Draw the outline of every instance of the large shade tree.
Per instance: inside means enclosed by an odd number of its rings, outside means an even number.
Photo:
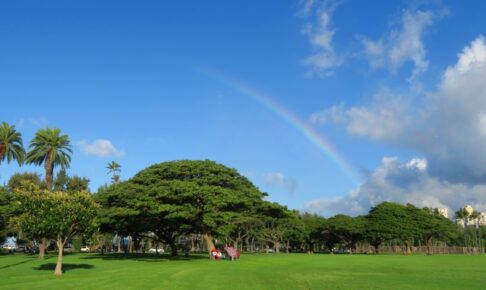
[[[352,217],[345,215],[339,214],[335,216],[328,219],[325,225],[325,231],[332,240],[336,240],[341,243],[349,250],[351,254],[356,248],[357,243],[362,239],[364,234],[365,218],[361,216],[357,217]]]
[[[323,232],[324,234],[324,227],[326,223],[326,219],[323,217],[315,214],[305,213],[301,215],[304,226],[303,240],[306,251],[310,254],[314,253],[317,244],[324,239]]]
[[[10,125],[6,122],[2,122],[0,126],[0,164],[6,160],[9,164],[13,160],[17,161],[20,166],[24,159],[25,155],[25,151],[23,145],[21,134],[16,130],[14,125]]]
[[[401,240],[407,247],[407,252],[410,252],[410,246],[414,239],[419,235],[416,223],[406,206],[397,203],[389,202],[384,202],[372,208],[366,217],[366,223],[364,229],[364,235],[366,239],[371,245],[375,247],[375,252],[378,253],[380,245],[384,242],[395,240]]]
[[[56,128],[47,128],[36,131],[35,138],[31,141],[25,162],[29,164],[34,164],[39,166],[44,165],[45,169],[45,176],[47,187],[50,191],[52,189],[53,181],[54,168],[59,166],[63,169],[68,168],[70,164],[72,151],[69,136],[67,135],[62,135],[60,129]]]
[[[427,254],[429,255],[433,254],[432,246],[434,241],[438,241],[444,243],[448,242],[455,238],[457,233],[457,225],[447,218],[443,216],[436,210],[429,208],[425,208],[421,209],[417,208],[412,205],[407,205],[407,210],[410,211],[411,215],[415,222],[416,230],[418,237],[427,247]]]
[[[268,243],[271,243],[274,249],[275,253],[279,254],[281,246],[285,239],[285,235],[287,231],[292,214],[286,207],[274,202],[268,202],[266,201],[261,204],[259,211],[260,213],[260,217],[263,222],[263,226],[259,232],[259,239]]]
[[[227,224],[237,220],[257,201],[261,201],[264,195],[245,177],[241,175],[235,170],[209,160],[183,160],[160,163],[146,168],[127,181],[113,186],[99,193],[97,197],[104,208],[102,219],[106,229],[111,229],[119,233],[132,234],[139,234],[145,231],[154,232],[158,238],[176,248],[175,238],[183,232],[200,233],[208,245],[208,251],[214,250],[213,235],[223,235]],[[173,255],[178,253],[173,250]]]

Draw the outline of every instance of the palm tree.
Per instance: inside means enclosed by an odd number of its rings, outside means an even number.
[[[17,161],[20,166],[24,159],[25,155],[25,151],[23,147],[23,141],[22,143],[21,133],[17,132],[14,125],[10,125],[6,122],[2,122],[0,126],[0,163],[6,159],[8,164],[13,160]]]
[[[47,187],[50,191],[52,188],[54,168],[59,165],[63,169],[68,168],[70,164],[72,151],[68,135],[61,135],[60,129],[56,128],[45,128],[37,131],[33,140],[31,141],[25,162],[29,164],[41,165],[45,165],[45,176]]]
[[[114,161],[111,161],[111,162],[107,164],[108,174],[112,174],[112,184],[115,184],[119,182],[120,177],[117,173],[121,172],[120,171],[121,165]]]
[[[466,227],[468,226],[469,213],[463,208],[462,208],[455,212],[455,218],[458,220],[460,220],[463,226]]]

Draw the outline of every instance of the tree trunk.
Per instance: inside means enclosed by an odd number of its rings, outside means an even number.
[[[39,246],[39,252],[38,259],[43,260],[45,256],[46,246],[46,239],[42,238],[44,239],[41,239],[41,242]]]
[[[129,237],[128,242],[128,253],[131,253],[129,254],[133,253],[133,239],[130,235]]]
[[[314,244],[310,242],[308,244],[308,254],[313,254],[314,248]]]
[[[52,190],[53,176],[53,161],[51,155],[51,151],[53,150],[49,150],[47,159],[45,165],[45,169],[46,177],[45,175],[47,188],[50,192]]]
[[[118,246],[117,244],[118,247],[117,252],[120,253],[121,253],[122,249],[121,251],[121,243],[122,239],[119,235],[118,240]]]
[[[427,255],[432,255],[431,240],[433,239],[427,239],[427,243],[426,241],[427,247]]]
[[[288,255],[290,246],[290,242],[288,239],[286,242],[286,252]]]
[[[0,163],[1,163],[3,159],[6,152],[6,146],[3,142],[1,145],[0,143]]]
[[[65,245],[65,239],[64,241],[60,238],[59,237],[57,241],[58,253],[58,257],[56,267],[54,273],[55,276],[61,276],[62,274],[63,253],[64,243]]]
[[[254,253],[254,239],[256,238],[252,237],[250,241],[250,252],[253,253]]]
[[[278,241],[279,242],[274,242],[275,252],[277,254],[281,253],[280,252],[280,242]]]
[[[177,246],[175,240],[175,239],[169,241],[169,244],[171,248],[171,255],[174,256],[178,256],[178,251]]]
[[[195,252],[195,248],[194,235],[191,235],[191,252]]]
[[[411,254],[411,247],[409,242],[405,242],[406,248],[406,254],[409,255]]]
[[[206,243],[209,255],[210,260],[211,259],[213,258],[211,253],[215,248],[212,237],[210,234],[204,234],[203,237]]]

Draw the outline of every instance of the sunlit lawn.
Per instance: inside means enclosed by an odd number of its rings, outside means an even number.
[[[225,261],[210,261],[201,256],[171,260],[167,256],[143,255],[126,257],[122,255],[108,255],[104,257],[94,254],[83,254],[69,255],[65,257],[64,273],[63,277],[54,277],[52,273],[57,258],[51,254],[45,261],[38,261],[35,256],[17,255],[0,255],[0,289],[226,289],[265,289],[402,289],[486,289],[486,256],[466,256],[458,255],[436,256],[415,255],[411,256],[397,255],[329,255],[283,254],[278,256],[273,254],[243,255],[241,260],[235,262]]]

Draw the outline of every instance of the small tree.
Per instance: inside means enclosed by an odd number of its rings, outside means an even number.
[[[58,249],[58,257],[54,275],[58,276],[62,275],[63,249],[67,241],[76,235],[80,235],[91,232],[95,227],[94,222],[96,215],[98,206],[88,192],[78,192],[69,194],[61,192],[52,192],[39,190],[35,190],[31,192],[20,191],[16,193],[20,206],[21,214],[18,219],[18,224],[21,230],[27,235],[35,237],[44,237],[56,240],[56,244]]]

